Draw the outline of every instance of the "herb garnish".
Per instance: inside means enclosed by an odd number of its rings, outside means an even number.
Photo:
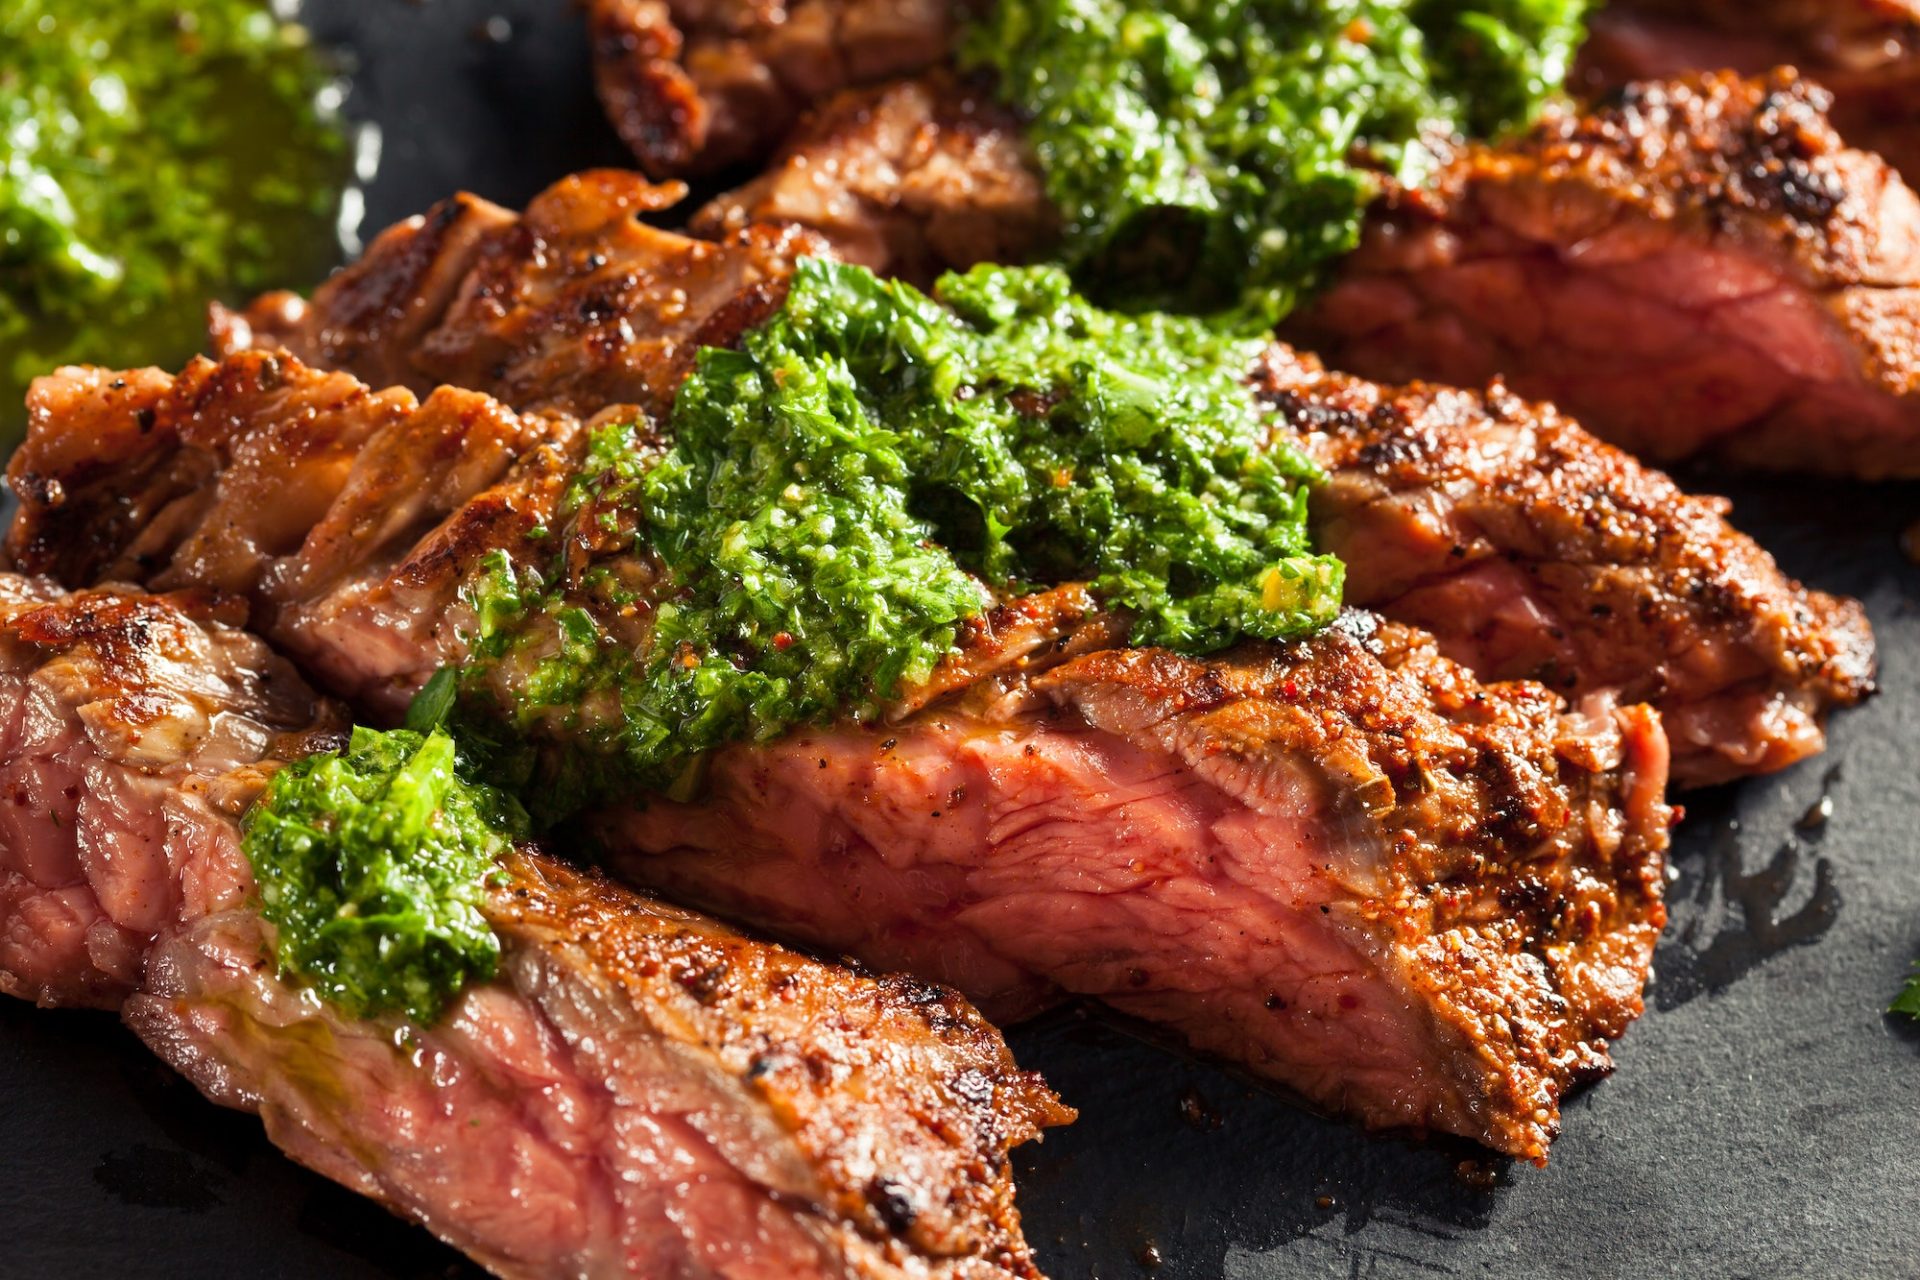
[[[431,1024],[466,983],[493,976],[501,948],[481,909],[498,859],[529,828],[525,812],[510,796],[462,778],[452,738],[443,730],[379,732],[356,728],[346,752],[318,754],[280,769],[243,823],[243,845],[258,883],[263,916],[277,928],[276,953],[281,973],[306,983],[353,1017],[397,1011]]]
[[[1076,580],[1132,619],[1132,642],[1207,652],[1244,637],[1297,637],[1329,621],[1340,604],[1341,564],[1309,551],[1305,506],[1315,467],[1281,437],[1244,382],[1260,344],[1220,335],[1198,320],[1107,313],[1076,297],[1059,269],[983,267],[941,280],[933,298],[858,268],[803,261],[783,308],[731,350],[706,349],[678,396],[664,447],[632,425],[602,428],[567,502],[565,551],[544,566],[497,557],[468,590],[474,622],[459,723],[504,726],[509,743],[542,736],[576,747],[535,792],[544,800],[604,783],[603,764],[648,787],[688,788],[700,753],[732,739],[765,740],[807,720],[872,717],[952,650],[957,625],[1004,595]]]
[[[1437,162],[1436,149],[1454,136],[1488,136],[1528,122],[1565,79],[1589,0],[996,0],[962,42],[962,63],[996,70],[1002,96],[1030,117],[1028,133],[1065,222],[1065,259],[1103,302],[1204,311],[1240,308],[1269,323],[1285,313],[1322,267],[1357,243],[1361,212],[1378,189],[1380,174],[1417,184]]]

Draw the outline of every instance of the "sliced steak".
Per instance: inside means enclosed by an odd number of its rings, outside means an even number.
[[[1472,387],[1501,376],[1523,396],[1552,401],[1606,438],[1654,461],[1704,454],[1747,466],[1876,477],[1920,475],[1920,201],[1881,159],[1846,147],[1826,119],[1827,94],[1785,70],[1753,81],[1722,74],[1635,85],[1592,113],[1553,109],[1534,131],[1501,148],[1469,147],[1427,190],[1397,194],[1376,207],[1358,248],[1320,299],[1286,330],[1334,367],[1395,383],[1419,378]]]
[[[500,975],[465,991],[436,1026],[349,1019],[277,978],[235,822],[276,763],[339,742],[329,710],[261,642],[230,628],[208,594],[154,597],[115,587],[62,597],[46,583],[0,574],[0,813],[0,989],[43,1002],[118,1007],[138,1035],[216,1101],[260,1113],[276,1143],[296,1159],[428,1227],[502,1276],[951,1277],[1035,1277],[1013,1206],[1006,1151],[1070,1116],[1035,1077],[1017,1070],[999,1037],[953,993],[903,978],[875,978],[824,965],[567,869],[529,846],[511,855],[486,911],[504,946]]]
[[[1576,713],[1539,685],[1482,686],[1434,652],[1429,637],[1352,614],[1344,625],[1298,645],[1254,647],[1205,662],[1154,650],[1108,649],[1075,659],[1031,681],[1021,696],[936,704],[889,728],[802,731],[771,747],[722,749],[710,765],[710,793],[693,804],[654,800],[596,821],[617,871],[802,938],[957,981],[991,1006],[1017,1006],[1047,987],[1097,999],[1374,1127],[1413,1127],[1467,1135],[1505,1153],[1543,1160],[1568,1087],[1610,1070],[1606,1046],[1637,1014],[1652,944],[1662,922],[1665,747],[1654,712],[1595,698]]]
[[[753,225],[798,225],[824,238],[838,258],[925,285],[942,270],[983,262],[1020,263],[1051,244],[1058,234],[1058,217],[1017,121],[988,97],[942,72],[839,94],[811,111],[761,177],[708,203],[690,223],[694,232],[718,239],[735,238]]]
[[[1362,620],[1298,647],[1256,648],[1210,663],[1113,647],[1115,632],[1084,592],[1069,587],[998,611],[964,634],[966,649],[900,706],[895,725],[800,732],[775,745],[719,752],[705,802],[675,806],[656,799],[599,821],[621,869],[817,944],[946,979],[1006,1012],[1026,1011],[1066,993],[1099,997],[1375,1126],[1412,1125],[1458,1132],[1528,1158],[1543,1158],[1565,1089],[1606,1068],[1606,1046],[1637,1010],[1649,947],[1659,926],[1667,749],[1655,713],[1596,692],[1574,710],[1536,683],[1481,687],[1419,635]],[[565,474],[564,446],[546,444],[553,466],[509,470],[422,537],[410,522],[386,519],[380,491],[340,478],[312,534],[222,585],[252,594],[257,624],[364,706],[391,716],[436,666],[461,660],[477,624],[460,587],[482,544],[516,558],[554,555],[530,529],[551,514],[549,475]],[[151,521],[178,541],[117,555],[95,543],[91,563],[40,555],[60,507],[34,495],[68,487],[40,467],[51,454],[30,443],[16,467],[26,506],[11,543],[15,557],[73,576],[133,572],[156,584],[192,581],[200,571],[180,550],[229,525],[216,476],[194,522]],[[221,448],[234,458],[305,455],[241,396],[205,416],[235,427]],[[273,363],[281,378],[323,379],[286,358],[252,353],[191,376],[245,391],[245,369]],[[147,437],[156,453],[181,450],[162,399]],[[35,434],[100,430],[80,415],[40,413]],[[363,445],[363,456],[404,457],[402,423]],[[590,732],[566,709],[538,730],[553,740]],[[464,454],[457,439],[428,433],[438,464]],[[502,492],[534,495],[508,520]],[[377,531],[345,543],[324,530]]]
[[[672,206],[685,192],[678,184],[657,188],[631,173],[599,169],[561,180],[517,215],[465,193],[381,233],[361,259],[327,280],[308,303],[291,294],[269,294],[240,314],[213,307],[211,345],[219,355],[252,349],[282,349],[318,366],[350,372],[374,386],[406,386],[423,396],[442,383],[483,390],[519,408],[551,407],[589,413],[612,403],[635,403],[663,413],[701,342],[727,342],[772,304],[796,257],[828,253],[825,243],[790,228],[747,227],[718,241],[691,238],[639,222],[640,215]]]
[[[1862,700],[1873,689],[1874,643],[1859,602],[1829,596],[1786,578],[1765,550],[1727,525],[1725,501],[1686,495],[1667,477],[1588,434],[1550,406],[1527,403],[1496,382],[1485,394],[1420,384],[1395,388],[1325,371],[1315,359],[1275,346],[1259,369],[1257,386],[1331,478],[1312,495],[1315,545],[1346,560],[1348,601],[1434,632],[1444,652],[1486,680],[1533,678],[1575,700],[1596,692],[1659,708],[1671,743],[1675,783],[1691,786],[1780,769],[1822,749],[1827,712]]]
[[[1833,122],[1853,145],[1879,153],[1904,174],[1920,177],[1920,3],[1910,0],[1615,0],[1589,19],[1590,34],[1576,66],[1573,83],[1584,90],[1609,89],[1637,80],[1665,79],[1691,71],[1731,69],[1751,76],[1789,65],[1834,93]]]
[[[1724,502],[1686,496],[1666,477],[1599,442],[1549,407],[1527,404],[1498,387],[1485,396],[1425,386],[1392,389],[1326,373],[1315,361],[1276,344],[1255,371],[1255,386],[1332,479],[1315,495],[1315,542],[1348,562],[1348,601],[1434,632],[1446,654],[1488,680],[1535,678],[1575,701],[1593,692],[1656,705],[1668,719],[1676,781],[1688,786],[1777,769],[1822,749],[1827,713],[1872,691],[1874,644],[1861,608],[1791,582],[1761,548],[1728,526]],[[418,405],[407,391],[370,392],[342,375],[317,373],[284,356],[248,352],[217,364],[198,360],[179,376],[77,370],[38,382],[30,398],[31,430],[9,473],[23,506],[6,546],[15,565],[77,584],[122,577],[167,589],[205,584],[252,595],[255,622],[327,685],[362,708],[392,717],[437,666],[457,661],[475,624],[457,588],[495,547],[543,564],[552,551],[524,536],[548,525],[586,437],[574,419],[554,413],[513,415],[482,395],[443,388]]]
[[[586,0],[596,85],[610,120],[648,173],[660,179],[761,160],[779,144],[803,106],[836,90],[920,71],[947,58],[956,7],[952,0],[757,0],[744,4],[713,0]]]

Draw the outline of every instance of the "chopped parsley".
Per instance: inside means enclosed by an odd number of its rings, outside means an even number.
[[[733,739],[766,740],[807,721],[875,717],[952,650],[957,627],[1003,596],[1077,580],[1131,619],[1133,642],[1203,653],[1243,637],[1298,637],[1330,621],[1340,603],[1342,565],[1309,549],[1305,503],[1316,469],[1283,438],[1244,382],[1260,344],[1222,335],[1195,319],[1102,312],[1075,295],[1060,269],[983,267],[942,279],[931,297],[858,268],[803,261],[783,307],[732,350],[706,349],[678,396],[664,444],[633,423],[601,428],[565,504],[563,548],[549,560],[495,558],[467,591],[474,623],[456,722],[472,742],[497,733],[496,762],[532,737],[568,747],[532,792],[559,808],[610,779],[677,791],[696,784],[701,753]],[[524,751],[504,777],[528,782]]]
[[[462,778],[453,739],[443,730],[379,732],[356,728],[345,752],[318,754],[279,770],[243,823],[243,846],[257,880],[263,916],[277,928],[276,953],[281,974],[307,984],[353,1017],[398,1012],[430,1024],[468,982],[492,977],[501,947],[482,910],[498,858],[529,828],[524,810],[506,794]]]
[[[1102,302],[1203,311],[1242,309],[1258,320],[1277,320],[1327,263],[1357,244],[1362,210],[1378,189],[1380,174],[1416,184],[1435,166],[1437,149],[1456,136],[1489,136],[1529,121],[1565,78],[1590,0],[997,0],[972,26],[962,44],[962,63],[997,71],[1001,95],[1030,118],[1028,134],[1065,223],[1064,259]]]

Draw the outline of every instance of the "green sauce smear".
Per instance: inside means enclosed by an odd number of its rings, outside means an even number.
[[[995,0],[962,41],[962,63],[998,72],[1001,95],[1031,119],[1028,132],[1065,223],[1064,260],[1107,301],[1121,306],[1245,312],[1254,323],[1278,320],[1330,261],[1357,244],[1362,212],[1386,176],[1415,185],[1429,173],[1448,138],[1494,135],[1530,121],[1564,81],[1590,0]]]
[[[1244,382],[1262,344],[1222,335],[1196,319],[1105,312],[1077,297],[1060,269],[983,267],[941,279],[932,297],[858,268],[803,261],[782,309],[731,350],[705,349],[677,398],[665,444],[629,424],[601,428],[565,506],[564,550],[544,567],[497,558],[468,592],[478,625],[458,699],[467,737],[500,730],[495,758],[540,735],[581,747],[533,792],[558,807],[625,780],[678,792],[694,784],[700,754],[731,739],[768,740],[805,721],[878,716],[903,687],[925,679],[953,646],[958,625],[1006,595],[1077,580],[1131,619],[1133,642],[1203,653],[1244,637],[1293,638],[1323,626],[1339,609],[1343,566],[1309,550],[1305,502],[1317,469],[1283,439]],[[504,775],[522,783],[531,775],[524,760]]]
[[[499,964],[500,944],[481,910],[499,858],[530,829],[524,809],[506,794],[463,778],[453,739],[444,730],[379,732],[356,727],[345,752],[314,755],[278,771],[243,823],[243,847],[258,883],[263,916],[277,928],[278,969],[354,1017],[401,1012],[424,1024],[432,1023],[467,983],[491,978]]]
[[[324,275],[338,252],[333,226],[350,167],[339,123],[318,106],[332,79],[300,29],[253,0],[9,0],[0,7],[0,454],[11,445],[25,419],[20,402],[30,379],[63,363],[172,366],[200,347],[207,299],[243,297],[272,286],[303,287]]]

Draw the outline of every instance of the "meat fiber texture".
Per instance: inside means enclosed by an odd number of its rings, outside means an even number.
[[[1337,368],[1384,381],[1428,380],[1474,387],[1500,376],[1520,395],[1553,402],[1601,436],[1655,462],[1702,456],[1750,467],[1878,478],[1920,476],[1920,200],[1881,158],[1847,147],[1825,117],[1830,96],[1788,70],[1746,81],[1729,73],[1634,84],[1596,110],[1552,109],[1531,133],[1500,147],[1469,147],[1425,189],[1393,194],[1371,213],[1359,249],[1342,262],[1331,285],[1285,332]]]
[[[0,574],[0,990],[44,1004],[116,1008],[143,1040],[217,1102],[259,1113],[275,1142],[297,1160],[423,1224],[503,1277],[1035,1277],[1013,1205],[1006,1150],[1070,1116],[1034,1076],[1018,1071],[996,1033],[952,993],[907,979],[876,978],[821,964],[571,870],[529,847],[510,855],[485,909],[504,946],[499,977],[467,989],[435,1026],[347,1018],[277,976],[235,821],[278,763],[339,743],[338,715],[256,639],[227,625],[245,605],[198,592],[158,597],[115,586],[65,596],[46,581]]]
[[[721,751],[704,802],[613,809],[596,823],[623,873],[809,942],[953,983],[1004,1012],[1025,1012],[1067,994],[1095,996],[1375,1126],[1444,1129],[1536,1160],[1544,1156],[1565,1090],[1608,1069],[1606,1046],[1638,1012],[1650,949],[1661,920],[1667,751],[1656,713],[1596,689],[1573,707],[1539,684],[1480,685],[1421,634],[1361,616],[1299,646],[1258,646],[1206,661],[1116,646],[1116,631],[1087,594],[1069,588],[1002,608],[963,635],[963,649],[886,724],[797,733],[779,744]],[[44,381],[14,481],[26,499],[11,554],[68,580],[129,573],[161,586],[209,578],[252,599],[255,625],[371,713],[393,716],[433,669],[461,659],[472,625],[459,586],[489,547],[513,557],[547,554],[526,533],[550,521],[580,432],[560,415],[517,415],[471,392],[371,393],[283,356],[249,353],[195,365],[168,387],[95,372]],[[260,530],[243,499],[288,465],[308,468],[311,528]],[[532,730],[562,744],[581,729],[565,716]]]

